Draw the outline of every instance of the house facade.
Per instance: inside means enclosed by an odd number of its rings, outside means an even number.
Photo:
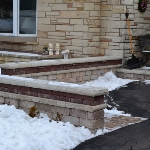
[[[150,33],[150,1],[148,1],[147,8],[145,12],[141,13],[138,9],[138,4],[139,0],[36,0],[5,0],[0,7],[0,49],[5,50],[21,51],[38,52],[43,52],[43,48],[45,44],[50,43],[55,44],[59,42],[62,50],[69,49],[73,58],[78,57],[96,56],[103,55],[118,56],[127,57],[131,55],[130,48],[129,38],[128,33],[128,28],[125,14],[127,10],[129,13],[129,17],[134,49],[137,55],[140,55],[139,49],[139,45],[138,36]]]

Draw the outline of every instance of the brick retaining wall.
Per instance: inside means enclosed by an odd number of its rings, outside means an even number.
[[[118,60],[108,60],[104,61],[90,62],[81,63],[65,64],[54,65],[44,66],[40,66],[40,65],[36,67],[28,67],[24,68],[8,69],[2,68],[1,72],[3,73],[1,74],[8,75],[15,75],[28,74],[35,73],[46,72],[55,71],[66,70],[82,68],[96,67],[100,66],[104,66],[115,65],[122,64],[122,59]]]
[[[117,68],[118,68],[122,66],[122,59],[119,57],[104,56],[102,57],[96,57],[80,58],[64,60],[64,59],[45,61],[36,61],[25,63],[8,63],[0,65],[2,74],[7,75],[11,75],[20,76],[24,77],[41,79],[46,80],[50,80],[62,82],[78,83],[79,84],[89,81],[97,79],[98,77],[111,70],[113,70],[115,74]]]
[[[118,57],[105,56],[103,57],[93,57],[78,59],[80,58],[66,60],[62,59],[54,60],[34,61],[30,62],[12,63],[1,64],[2,72],[3,75],[0,76],[0,103],[12,104],[18,107],[27,111],[33,106],[36,105],[39,111],[47,113],[51,118],[55,118],[57,113],[58,112],[63,114],[62,121],[66,122],[68,121],[73,124],[79,126],[84,126],[88,128],[93,131],[103,127],[104,123],[104,114],[103,109],[107,106],[104,103],[104,95],[108,93],[107,89],[96,88],[70,83],[52,81],[48,81],[48,75],[50,80],[52,76],[56,76],[56,80],[63,79],[64,73],[66,78],[64,78],[66,82],[72,82],[71,79],[75,79],[75,83],[79,83],[77,81],[78,78],[82,77],[81,81],[84,81],[94,79],[103,74],[111,69],[115,72],[117,68],[122,66],[122,58]],[[33,78],[43,78],[46,80],[36,79]],[[18,77],[23,76],[25,77]]]
[[[27,113],[29,113],[30,108],[36,105],[39,112],[44,113],[46,113],[51,119],[55,119],[58,113],[62,115],[62,121],[65,122],[69,122],[76,126],[83,126],[91,130],[91,132],[95,133],[97,130],[104,127],[104,113],[103,109],[107,106],[103,105],[100,106],[102,107],[97,108],[93,108],[93,106],[88,106],[84,107],[84,105],[79,104],[73,105],[73,103],[67,103],[66,101],[66,105],[61,104],[61,102],[57,101],[58,102],[57,104],[48,99],[44,98],[36,98],[31,96],[27,96],[18,94],[10,94],[6,92],[1,92],[0,95],[0,104],[4,104],[15,105],[16,107],[17,108],[22,109]]]
[[[103,109],[107,106],[104,103],[104,95],[108,93],[107,89],[92,88],[75,84],[67,83],[60,84],[59,82],[52,82],[36,79],[27,78],[10,76],[4,75],[0,75],[0,104],[7,104],[14,105],[18,108],[24,109],[24,110],[28,111],[32,106],[36,105],[40,112],[44,112],[48,114],[50,118],[55,118],[57,113],[63,114],[62,121],[66,122],[68,121],[73,124],[79,126],[84,126],[88,128],[92,131],[96,130],[103,127],[104,123],[104,114]]]
[[[25,86],[20,86],[8,84],[4,84],[0,83],[0,91],[12,93],[26,95],[37,97],[46,98],[50,99],[63,101],[68,102],[76,103],[81,104],[93,106],[99,105],[104,103],[104,95],[96,96],[95,97],[83,95],[70,93],[58,91],[42,89],[38,88],[27,87]]]

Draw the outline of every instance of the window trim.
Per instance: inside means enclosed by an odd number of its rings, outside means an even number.
[[[37,42],[37,37],[31,37],[27,36],[29,37],[15,36],[1,36],[0,34],[0,41],[9,42],[15,42],[13,43],[17,42],[16,43],[20,42],[24,43],[25,42]]]
[[[36,34],[19,34],[19,12],[20,8],[19,5],[20,7],[19,3],[20,5],[20,0],[13,0],[13,33],[0,33],[0,37],[3,36],[8,36],[13,37],[14,35],[14,38],[18,36],[19,37],[37,37],[37,0],[36,1]]]

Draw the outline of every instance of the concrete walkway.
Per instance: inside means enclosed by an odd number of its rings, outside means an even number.
[[[73,150],[150,150],[150,119],[147,120],[140,123],[128,126],[122,128],[107,134],[99,136],[95,138],[89,140],[82,143]],[[114,105],[119,104],[118,109],[126,112],[132,114],[133,118],[135,117],[139,117],[150,118],[150,84],[148,85],[145,84],[141,82],[132,82],[134,83],[129,83],[127,87],[123,87],[118,90],[112,91],[108,94],[110,95],[105,97],[107,99],[109,104]],[[126,119],[118,119],[117,121],[121,120],[123,124],[124,123],[126,122]],[[110,99],[113,98],[113,101]]]

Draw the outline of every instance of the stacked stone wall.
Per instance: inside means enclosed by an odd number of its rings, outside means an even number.
[[[138,36],[150,33],[150,1],[148,1],[148,6],[147,10],[143,13],[138,12],[138,4],[139,0],[103,0],[101,6],[101,13],[100,11],[101,19],[101,35],[100,39],[101,43],[101,49],[105,50],[105,55],[122,56],[126,58],[127,57],[131,56],[131,51],[129,38],[128,33],[128,28],[126,20],[126,16],[125,15],[127,9],[129,13],[129,15],[130,25],[133,43],[133,46],[135,50],[135,52],[138,56],[142,53],[140,53]]]
[[[61,46],[61,50],[69,49],[73,57],[84,57],[94,55],[106,55],[127,57],[131,56],[131,51],[125,14],[127,8],[129,11],[129,16],[131,32],[133,36],[133,45],[135,52],[139,57],[140,54],[138,36],[150,33],[150,16],[149,18],[150,10],[150,1],[148,1],[148,7],[145,13],[140,13],[138,10],[138,0],[38,0],[38,16],[37,39],[37,43],[32,43],[28,44],[22,43],[23,44],[0,42],[0,48],[5,49],[10,49],[14,50],[38,52],[43,51],[43,46],[47,43],[51,42],[54,44],[58,42]]]
[[[57,42],[61,44],[61,48],[64,49],[69,49],[72,54],[73,57],[78,57],[96,54],[98,55],[101,53],[100,48],[100,1],[98,0],[65,0],[59,1],[51,0],[47,1],[39,0],[38,3],[39,16],[38,17],[38,37],[39,45],[43,45],[46,43],[51,42],[54,44]]]

